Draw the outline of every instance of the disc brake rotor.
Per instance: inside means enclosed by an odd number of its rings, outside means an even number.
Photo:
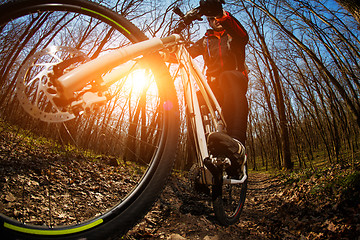
[[[71,62],[60,72],[64,72],[75,67],[80,64],[80,61],[71,61],[71,59],[75,59],[80,57],[83,59],[89,59],[85,54],[74,48],[61,46],[51,46],[40,51],[31,56],[24,64],[18,75],[16,88],[19,101],[25,111],[33,117],[46,122],[63,122],[75,118],[74,114],[69,112],[67,108],[57,106],[54,101],[54,98],[57,97],[57,90],[53,84],[51,77],[54,76],[54,72],[59,72],[59,70],[55,71],[59,64],[67,61]]]

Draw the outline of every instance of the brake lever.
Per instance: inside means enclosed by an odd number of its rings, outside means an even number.
[[[175,28],[174,33],[179,33],[183,30],[194,21],[197,20],[201,21],[202,19],[202,15],[200,7],[199,7],[192,9],[185,14],[178,8],[180,7],[174,7],[173,12],[179,16],[180,16],[181,20],[178,24],[179,25]]]
[[[200,7],[199,7],[192,9],[186,13],[183,17],[184,21],[186,24],[190,24],[191,22],[195,20],[200,20],[201,22],[202,18],[202,15]]]

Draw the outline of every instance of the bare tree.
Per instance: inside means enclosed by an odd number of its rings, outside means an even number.
[[[353,15],[353,16],[359,23],[360,25],[360,5],[359,1],[355,0],[336,0],[336,2],[337,2]]]

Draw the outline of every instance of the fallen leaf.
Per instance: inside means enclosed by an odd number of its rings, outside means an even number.
[[[6,201],[10,202],[14,202],[16,200],[15,196],[11,193],[8,193],[5,198]]]

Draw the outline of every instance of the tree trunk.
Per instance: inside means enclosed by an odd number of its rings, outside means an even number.
[[[356,20],[360,25],[360,4],[359,0],[334,0],[337,2],[345,9],[350,13],[351,13]]]

